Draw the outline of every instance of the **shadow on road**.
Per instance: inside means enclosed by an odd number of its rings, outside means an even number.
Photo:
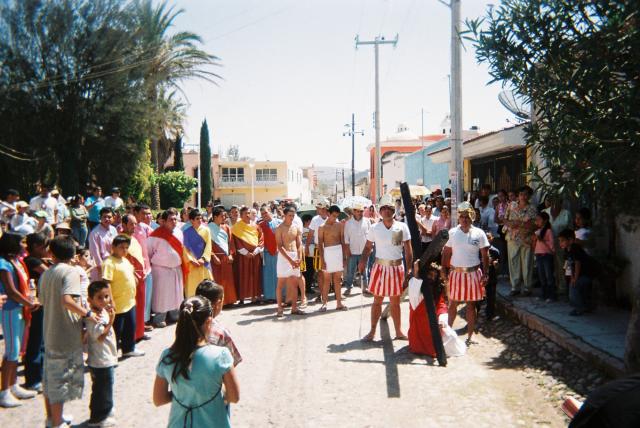
[[[271,307],[255,311],[255,312],[259,311],[266,316],[244,320],[237,322],[238,325],[249,325],[258,322],[266,321],[279,322],[285,322],[300,321],[309,318],[319,316],[327,316],[331,314],[339,312],[342,313],[342,311],[337,311],[334,307],[330,307],[326,312],[320,312],[311,305],[305,309],[305,315],[290,315],[286,310],[284,318],[276,318],[276,307],[275,305]],[[349,306],[349,311],[370,307],[372,303],[355,306]],[[315,305],[315,307],[320,307],[320,305]]]

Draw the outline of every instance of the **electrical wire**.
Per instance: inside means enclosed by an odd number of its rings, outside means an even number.
[[[407,27],[408,22],[410,17],[413,16],[411,13],[412,12],[416,2],[416,0],[412,0],[408,7],[402,22],[400,28],[399,34],[403,34],[403,39],[407,40],[408,39],[407,35],[411,33],[411,26]],[[395,64],[404,58],[403,53],[406,54],[407,50],[406,49],[401,52],[401,57],[396,61],[390,61],[383,80],[384,85],[386,86],[394,69]],[[407,33],[404,32],[405,27],[407,28]]]
[[[289,10],[299,5],[297,2],[293,2],[283,7],[254,20],[233,29],[214,37],[205,40],[205,44],[206,43],[220,39],[257,24],[265,20]]]

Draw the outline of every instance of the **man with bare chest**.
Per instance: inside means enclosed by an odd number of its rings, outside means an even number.
[[[303,311],[297,308],[297,293],[296,289],[300,275],[300,262],[302,258],[302,253],[301,230],[293,224],[296,213],[294,208],[290,206],[284,209],[284,221],[275,229],[276,242],[278,250],[277,269],[277,277],[276,298],[278,307],[277,312],[278,317],[283,317],[282,292],[282,285],[286,287],[287,300],[291,300],[292,304],[291,309],[291,315],[304,315]]]
[[[324,276],[321,286],[321,293],[322,305],[319,311],[323,312],[327,310],[328,295],[331,281],[333,280],[336,299],[336,309],[341,310],[347,310],[348,308],[342,304],[341,287],[342,278],[341,277],[344,269],[342,245],[344,244],[343,224],[338,221],[340,210],[339,206],[333,205],[329,208],[329,216],[324,224],[319,228],[318,235],[318,242],[322,264],[322,273]]]

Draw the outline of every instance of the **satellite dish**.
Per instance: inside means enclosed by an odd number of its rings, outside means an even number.
[[[518,119],[523,120],[529,120],[531,117],[531,105],[521,96],[517,94],[512,90],[506,90],[499,93],[498,98],[499,102],[508,110],[515,115]]]

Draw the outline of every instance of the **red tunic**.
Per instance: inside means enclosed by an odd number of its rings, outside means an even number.
[[[212,240],[212,253],[216,255],[221,262],[220,266],[212,261],[211,262],[213,277],[215,282],[223,286],[224,290],[224,305],[235,303],[238,299],[236,288],[236,282],[234,276],[233,262],[229,262],[229,256]],[[229,239],[229,252],[234,258],[236,257],[233,239]],[[222,225],[220,226],[231,238],[231,233],[227,225]]]
[[[261,281],[262,265],[262,258],[260,254],[252,257],[248,255],[245,256],[237,252],[244,247],[250,254],[257,248],[232,235],[236,252],[236,256],[234,260],[237,288],[238,293],[237,298],[241,301],[247,298],[259,298],[262,293]],[[262,234],[260,231],[259,245],[262,245]]]
[[[409,348],[412,353],[426,355],[435,357],[436,353],[433,344],[429,322],[424,301],[423,299],[415,310],[410,307],[409,326],[408,336],[409,340]],[[443,294],[441,292],[439,301],[436,304],[436,317],[447,312],[447,307],[445,303]]]
[[[145,314],[145,283],[144,266],[140,264],[138,260],[130,254],[128,254],[127,258],[134,267],[134,269],[136,280],[136,322],[135,339],[139,340],[145,335],[145,324],[144,320]]]

